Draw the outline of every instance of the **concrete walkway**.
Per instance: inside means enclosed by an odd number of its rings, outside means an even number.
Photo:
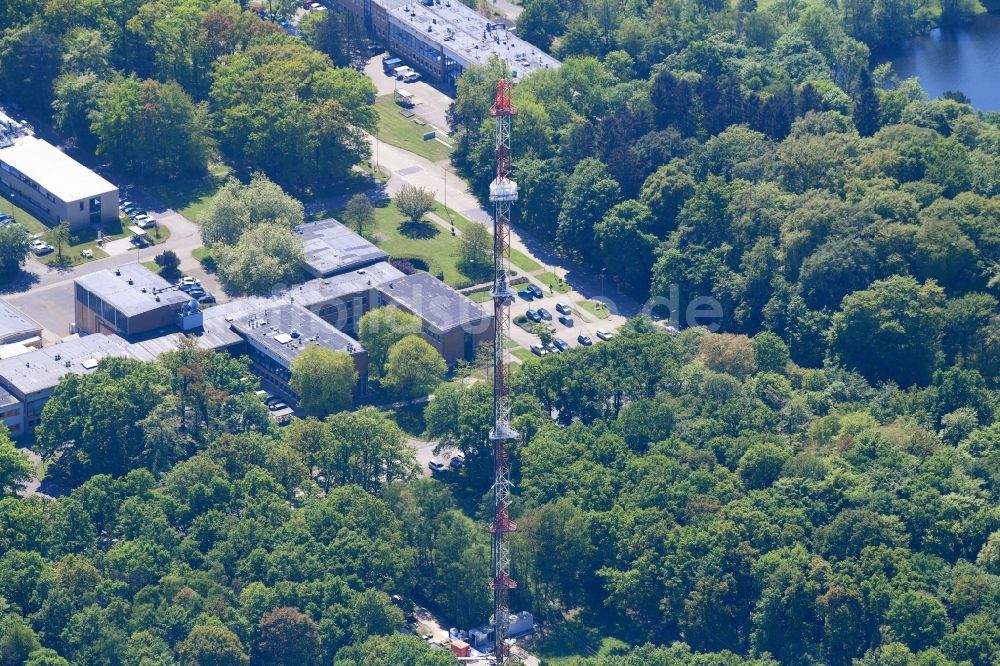
[[[434,192],[436,200],[458,212],[469,220],[483,224],[492,231],[493,223],[491,212],[483,208],[464,180],[454,172],[449,162],[436,163],[402,149],[379,141],[379,167],[391,176],[384,186],[385,193],[392,197],[407,183]],[[640,311],[642,305],[619,290],[609,280],[602,280],[584,268],[556,254],[542,242],[520,229],[511,230],[511,246],[534,258],[547,270],[564,279],[573,291],[563,296],[568,300],[599,300],[607,304],[612,312],[628,317],[633,316]],[[374,155],[374,137],[369,137]]]

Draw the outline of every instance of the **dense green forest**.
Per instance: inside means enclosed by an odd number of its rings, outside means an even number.
[[[513,88],[519,110],[512,136],[515,172],[521,192],[517,224],[598,273],[602,271],[627,291],[686,324],[684,312],[691,301],[707,297],[721,304],[723,330],[750,334],[769,329],[788,341],[795,362],[818,367],[826,357],[858,370],[873,382],[927,385],[936,369],[955,363],[978,370],[992,382],[996,375],[996,308],[1000,221],[1000,116],[976,112],[957,90],[945,99],[928,100],[915,80],[896,81],[885,65],[870,72],[871,48],[898,40],[936,20],[928,3],[775,3],[757,9],[752,1],[732,7],[690,2],[560,4],[552,0],[530,0],[518,26],[528,33],[539,30],[537,12],[551,19],[552,51],[567,58],[561,68],[534,73]],[[487,116],[496,77],[508,74],[497,63],[463,76],[452,113],[461,134],[456,160],[482,193],[492,177],[493,121]]]
[[[368,46],[363,27],[336,12],[321,12],[307,21],[304,40],[290,35],[234,0],[14,0],[0,4],[0,97],[54,122],[57,129],[86,149],[93,150],[125,172],[150,180],[199,177],[219,151],[235,164],[266,172],[273,180],[298,191],[342,181],[347,170],[371,153],[363,132],[375,130],[374,85],[350,66]],[[293,12],[297,3],[283,2],[282,11]]]
[[[991,666],[1000,646],[1000,428],[994,423],[998,397],[975,371],[951,367],[922,389],[870,384],[859,374],[834,365],[811,369],[796,366],[780,338],[766,331],[753,338],[691,329],[674,338],[640,316],[608,343],[526,363],[514,376],[515,424],[524,437],[513,450],[519,530],[513,543],[514,608],[530,608],[550,629],[539,649],[546,655],[602,649],[604,656],[578,659],[585,666],[704,664],[966,664]],[[427,435],[452,440],[467,454],[467,469],[444,479],[415,479],[418,469],[401,429],[388,415],[370,409],[303,420],[275,430],[255,393],[244,361],[183,346],[155,364],[105,360],[97,373],[66,379],[44,411],[39,448],[50,457],[49,475],[78,485],[63,498],[0,499],[0,656],[10,664],[248,664],[445,664],[451,656],[398,633],[404,614],[388,597],[397,593],[429,605],[455,626],[473,626],[489,619],[487,513],[489,509],[491,397],[484,384],[448,383],[424,412]]]

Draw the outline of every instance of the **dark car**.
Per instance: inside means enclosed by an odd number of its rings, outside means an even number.
[[[528,301],[534,301],[534,292],[531,290],[526,288],[517,293],[525,300]]]
[[[563,315],[559,317],[559,322],[568,327],[571,327],[575,324],[571,316]]]
[[[531,291],[536,298],[543,298],[544,294],[541,288],[534,284],[528,284],[527,289]]]
[[[532,309],[528,309],[525,314],[526,317],[533,322],[537,323],[541,321],[542,319],[541,315],[536,311]]]
[[[460,455],[456,455],[451,458],[449,462],[449,466],[454,470],[458,470],[462,468],[464,464],[464,458]]]
[[[566,305],[562,303],[558,303],[555,307],[556,311],[563,315],[571,315],[571,309]]]
[[[548,321],[552,320],[552,313],[545,308],[539,308],[538,313],[543,320]]]
[[[209,293],[207,293],[197,298],[199,303],[204,304],[214,304],[216,301],[215,296]]]
[[[561,351],[567,351],[570,347],[569,343],[564,340],[560,338],[556,338],[552,343]]]
[[[191,298],[198,299],[208,294],[201,287],[197,287],[186,292]]]
[[[581,345],[589,346],[593,344],[593,340],[589,336],[584,334],[580,334],[577,339]]]
[[[548,353],[559,353],[561,350],[557,345],[551,342],[543,348]]]

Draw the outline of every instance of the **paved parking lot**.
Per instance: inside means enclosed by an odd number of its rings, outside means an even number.
[[[542,321],[555,329],[554,337],[565,340],[572,347],[580,346],[577,340],[580,334],[585,334],[592,338],[595,345],[603,342],[596,336],[597,329],[605,329],[612,332],[616,331],[627,321],[625,317],[611,314],[605,319],[600,319],[579,307],[580,297],[573,292],[566,294],[550,294],[545,286],[532,280],[545,291],[544,297],[529,302],[519,295],[511,308],[511,320],[524,315],[530,309],[546,308],[553,315],[552,321]],[[534,344],[538,344],[539,340],[537,336],[512,323],[511,328],[511,338],[519,345],[527,349]],[[568,327],[558,321],[559,314],[555,306],[560,303],[567,305],[572,309],[573,327]],[[523,289],[524,285],[519,285],[518,290]]]
[[[404,83],[384,73],[382,67],[383,53],[370,59],[365,67],[364,72],[374,83],[378,91],[378,95],[392,94],[397,87],[402,87],[416,96],[416,103],[414,109],[415,113],[423,118],[442,134],[446,135],[450,133],[447,117],[447,111],[453,101],[452,97],[422,80],[414,83]]]

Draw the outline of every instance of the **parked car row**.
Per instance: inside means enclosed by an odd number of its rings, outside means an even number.
[[[143,229],[147,229],[156,225],[155,219],[150,216],[147,211],[136,204],[121,196],[119,204],[119,209],[130,218],[135,225]]]
[[[459,453],[451,457],[447,466],[444,463],[437,459],[433,459],[428,462],[428,468],[431,470],[432,474],[440,474],[449,470],[457,472],[464,466],[464,455]]]
[[[534,284],[528,284],[520,291],[518,293],[523,299],[530,302],[537,298],[540,299],[544,297],[544,293],[541,288]]]
[[[530,351],[537,356],[544,356],[550,353],[559,353],[567,350],[571,347],[568,342],[561,338],[555,338],[548,345],[536,344],[530,346]],[[580,333],[577,337],[577,343],[583,346],[590,346],[594,344],[593,340],[587,333]],[[607,341],[613,338],[613,333],[603,328],[596,331],[596,335],[599,339]]]
[[[188,276],[184,276],[178,281],[177,285],[178,289],[186,293],[192,298],[196,299],[200,304],[211,304],[217,302],[213,294],[206,292],[199,279]]]

